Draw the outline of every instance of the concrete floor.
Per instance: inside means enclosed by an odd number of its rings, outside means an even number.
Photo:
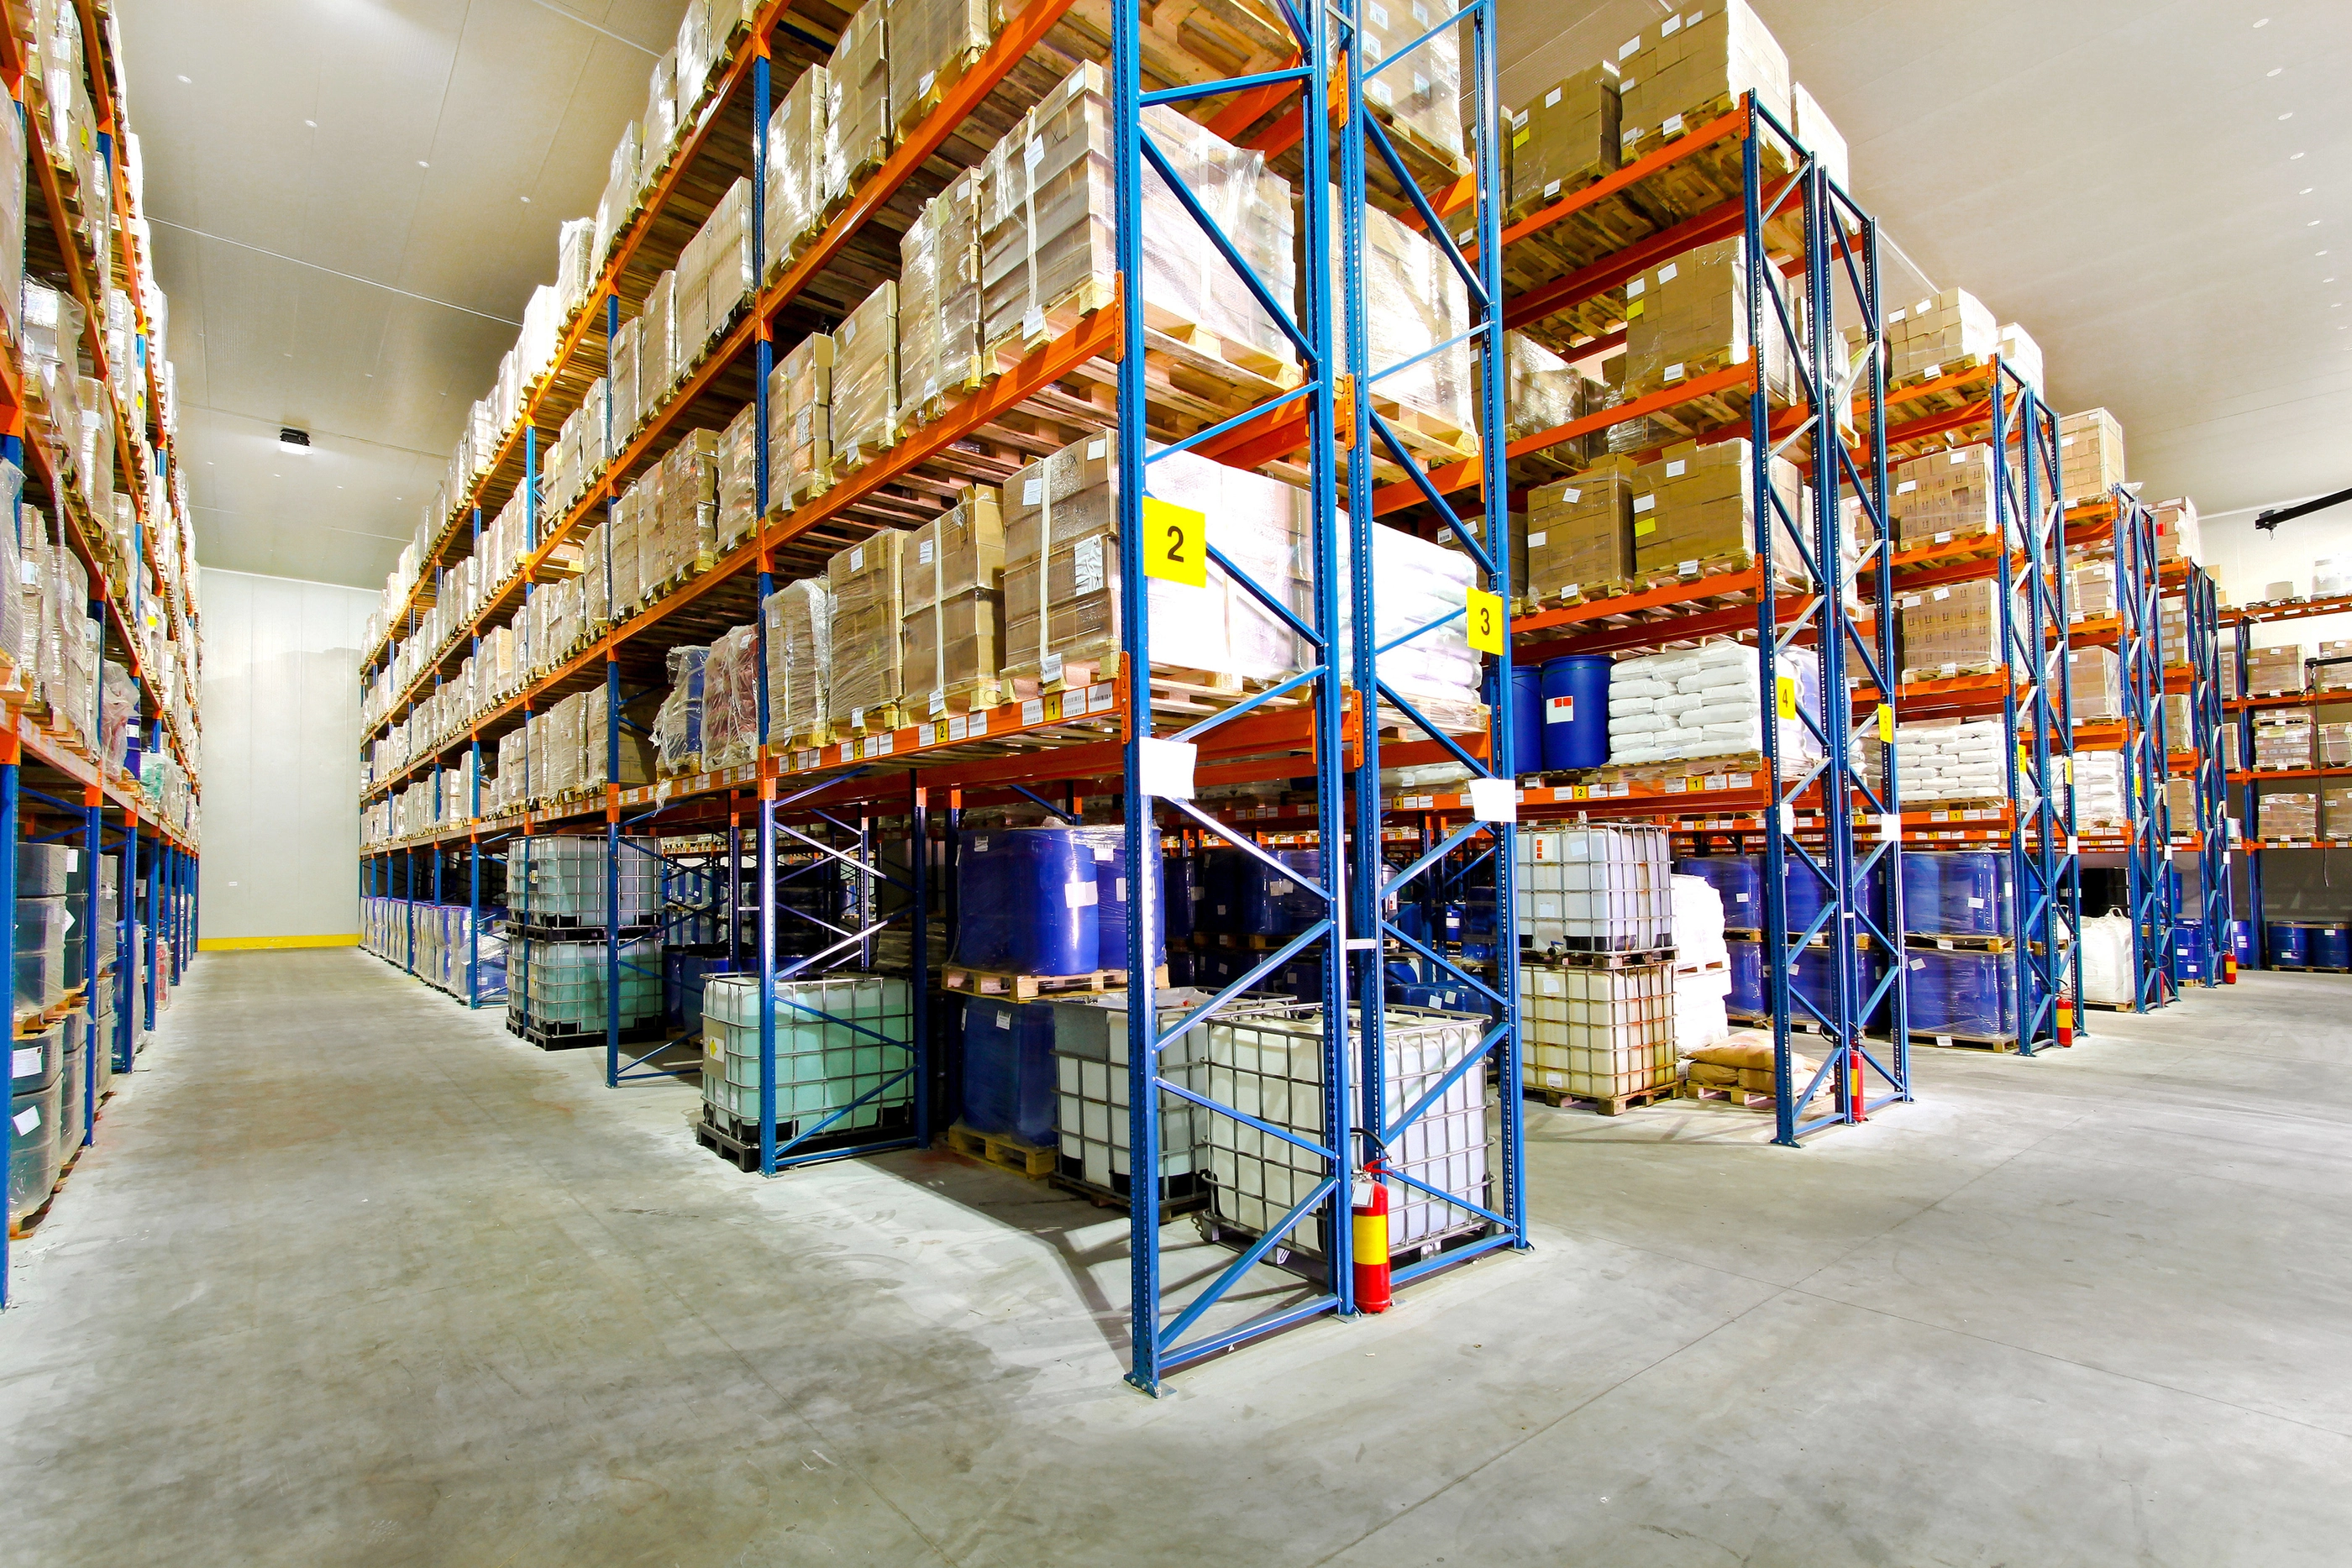
[[[943,1155],[911,1155],[747,1178],[692,1145],[688,1087],[604,1091],[590,1053],[547,1056],[349,950],[205,956],[51,1216],[16,1253],[15,1305],[0,1322],[5,1560],[30,1563],[955,1564],[2332,1564],[2352,1558],[2352,981],[2262,974],[2147,1020],[2100,1014],[2083,1047],[2032,1061],[1923,1051],[1920,1103],[1790,1153],[1761,1145],[1761,1120],[1726,1111],[1533,1114],[1529,1178],[1538,1245],[1426,1285],[1383,1319],[1322,1322],[1180,1375],[1158,1402],[1123,1387],[1124,1222]]]

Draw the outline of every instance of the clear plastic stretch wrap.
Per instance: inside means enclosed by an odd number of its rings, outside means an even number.
[[[2000,478],[1988,444],[1977,444],[1930,454],[1892,465],[1888,513],[1897,544],[1913,546],[1993,533],[1997,529],[1996,496]]]
[[[1071,75],[994,147],[981,170],[982,342],[988,354],[1041,340],[1055,329],[1057,313],[1106,302],[1116,276],[1116,215],[1109,109],[1103,67],[1088,63]],[[1181,324],[1202,328],[1257,354],[1293,363],[1296,350],[1152,168],[1143,177],[1143,292],[1149,319],[1162,329]],[[1263,155],[1235,148],[1166,105],[1143,110],[1145,131],[1278,304],[1293,308],[1295,264],[1288,183],[1265,171]]]
[[[1792,362],[1788,336],[1768,299],[1759,320],[1748,321],[1745,239],[1736,236],[1702,245],[1642,272],[1626,283],[1626,341],[1622,389],[1628,399],[1658,392],[1731,366],[1748,364],[1760,341],[1768,391],[1783,400],[1792,394]],[[1782,289],[1790,324],[1802,330],[1802,295],[1772,270],[1765,281]]]
[[[656,716],[656,737],[660,772],[667,777],[697,769],[701,751],[706,664],[709,654],[709,647],[679,647],[668,651],[667,664],[671,685]]]
[[[1791,79],[1785,52],[1743,0],[1727,0],[1722,4],[1670,16],[1622,43],[1615,53],[1621,74],[1621,155],[1627,162],[1655,151],[1664,142],[1733,108],[1743,93],[1754,90],[1760,105],[1782,125],[1790,124]]]
[[[1606,60],[1557,81],[1515,112],[1509,113],[1509,194],[1513,214],[1523,215],[1573,193],[1620,166],[1620,76],[1614,60]]]
[[[583,693],[582,722],[582,784],[599,788],[613,782],[625,788],[648,782],[655,776],[655,747],[649,731],[656,719],[657,706],[650,695],[624,703],[617,736],[620,768],[616,777],[610,768],[613,735],[608,725],[610,693],[601,685]]]
[[[1120,649],[1118,552],[1113,438],[1103,434],[1076,444],[1017,471],[1005,489],[1004,674],[1039,680],[1074,679],[1068,661],[1097,668]],[[1304,620],[1308,618],[1308,550],[1312,519],[1304,491],[1183,452],[1150,465],[1151,495],[1205,515],[1208,543]],[[1280,678],[1298,667],[1297,640],[1291,627],[1212,559],[1203,589],[1155,578],[1149,582],[1153,662],[1251,677]]]
[[[827,174],[828,112],[833,96],[831,73],[825,66],[810,66],[793,82],[772,114],[767,131],[767,183],[764,206],[766,259],[772,272],[790,264],[817,232],[827,193],[822,183]]]
[[[887,158],[892,145],[891,73],[887,43],[886,0],[868,0],[848,18],[828,63],[831,99],[827,106],[821,188],[826,197],[850,189],[856,180]]]
[[[731,766],[752,759],[758,747],[758,629],[751,624],[733,628],[711,643],[704,675],[701,766],[705,770]]]
[[[1513,441],[1559,427],[1602,406],[1596,397],[1603,388],[1550,350],[1520,333],[1505,333],[1507,436]],[[1580,437],[1549,449],[1550,455],[1570,460],[1588,460],[1596,454],[1591,437]],[[1473,386],[1476,388],[1480,367],[1473,358]]]
[[[839,356],[834,377],[833,432],[836,467],[852,470],[896,444],[898,430],[898,287],[886,279],[842,323],[833,338]]]
[[[2105,409],[2098,408],[2060,417],[2060,486],[2064,500],[2069,504],[2105,499],[2115,486],[2127,482],[2124,437],[2118,421]]]
[[[1364,213],[1362,249],[1370,362],[1379,376],[1375,401],[1401,403],[1463,431],[1473,430],[1474,351],[1465,340],[1433,353],[1436,345],[1460,338],[1470,327],[1468,292],[1460,274],[1436,246],[1388,213],[1369,206]],[[1343,297],[1339,270],[1344,261],[1335,246],[1330,259],[1334,298]],[[1329,232],[1339,233],[1335,194]]]
[[[580,786],[580,772],[583,694],[574,694],[559,701],[549,710],[546,731],[545,770],[541,782],[543,795],[551,798],[562,795]]]
[[[2000,584],[1989,579],[1927,588],[1901,596],[1897,605],[1904,680],[1931,679],[1982,671],[2004,664],[2001,643]],[[2012,610],[2021,622],[2025,611],[2021,604]]]
[[[832,659],[831,638],[832,595],[824,580],[803,580],[789,584],[769,596],[763,606],[767,647],[769,695],[768,742],[778,745],[829,718]]]
[[[717,500],[714,548],[718,555],[727,555],[749,538],[756,529],[759,519],[757,487],[757,404],[747,404],[722,432],[717,463]]]
[[[2075,722],[2120,719],[2124,716],[2121,692],[2120,663],[2115,651],[2102,646],[2071,648],[2067,653],[2068,697]],[[2188,749],[2184,737],[2175,749]]]
[[[1716,641],[1695,649],[1621,660],[1613,667],[1610,690],[1610,760],[1614,766],[1759,752],[1765,704],[1756,648],[1731,641]],[[1819,722],[1821,701],[1818,653],[1810,648],[1790,647],[1780,653],[1780,679],[1789,683],[1800,713]],[[1783,758],[1809,758],[1821,754],[1811,727],[1800,719],[1782,719],[1778,727]]]
[[[1547,601],[1603,596],[1611,588],[1630,585],[1635,575],[1633,504],[1634,463],[1617,456],[1559,483],[1538,486],[1529,492],[1526,536],[1527,570],[1517,591],[1528,598]]]
[[[929,113],[989,45],[995,8],[990,0],[887,0],[888,50],[891,57],[891,107],[893,122],[901,138]]]
[[[886,529],[829,559],[826,577],[832,598],[830,719],[857,729],[880,721],[873,711],[898,702],[904,694],[899,624],[903,617],[902,549],[909,536],[903,531]]]
[[[1447,26],[1432,33],[1454,9],[1444,0],[1369,0],[1360,12],[1362,51],[1367,77],[1363,96],[1376,116],[1421,151],[1458,172],[1465,169],[1462,112],[1461,26]],[[1400,66],[1381,70],[1378,66],[1391,54],[1410,47],[1412,52]]]
[[[1372,525],[1372,586],[1375,646],[1388,649],[1377,656],[1376,675],[1383,685],[1420,706],[1433,704],[1438,711],[1423,710],[1430,718],[1455,718],[1463,706],[1478,704],[1483,666],[1481,657],[1470,651],[1464,622],[1456,615],[1476,579],[1476,565],[1465,552],[1450,549],[1385,525]],[[1353,593],[1342,601],[1342,670],[1354,670]]]
[[[771,504],[794,505],[823,487],[832,461],[832,404],[836,341],[830,334],[813,334],[790,350],[770,373],[769,392],[771,426],[769,463]]]
[[[980,384],[979,173],[967,170],[926,205],[901,242],[902,268],[898,284],[898,402],[909,420],[925,417],[937,399],[951,397]]]
[[[123,666],[108,660],[102,666],[103,706],[101,739],[104,754],[119,767],[125,764],[130,727],[139,706],[140,695],[136,682]]]
[[[907,695],[918,718],[968,710],[983,683],[992,690],[1000,669],[1004,538],[999,494],[993,486],[975,486],[951,509],[910,534],[902,554],[904,612],[901,654]]]

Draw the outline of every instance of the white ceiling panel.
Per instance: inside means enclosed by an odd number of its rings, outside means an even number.
[[[619,127],[641,112],[652,58],[675,37],[679,0],[118,0],[182,387],[201,553],[207,564],[372,586],[381,582],[436,483],[467,405],[486,389],[533,286],[551,278],[557,225],[593,209]],[[2191,494],[2207,511],[2259,505],[2352,484],[2336,446],[2351,413],[2352,215],[2352,106],[2334,85],[2352,77],[2352,5],[2340,1],[1983,0],[1969,8],[1853,0],[1759,0],[1758,8],[1852,145],[1856,195],[1883,219],[1902,287],[1960,285],[2037,338],[2061,407],[2109,406],[2124,423],[2134,471],[2154,495]],[[1669,14],[1656,0],[1502,0],[1505,102],[1516,103]],[[277,423],[307,423],[319,447],[297,477],[272,463]]]

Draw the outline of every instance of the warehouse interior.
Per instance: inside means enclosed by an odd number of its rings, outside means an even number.
[[[0,1251],[1,1452],[25,1561],[239,1563],[2338,1563],[2352,1448],[2341,1057],[2351,1045],[2352,491],[2332,439],[2352,410],[2352,292],[2339,286],[2352,16],[2320,0],[2173,6],[1518,0],[2,0],[0,393],[0,855],[17,889],[8,1229]]]

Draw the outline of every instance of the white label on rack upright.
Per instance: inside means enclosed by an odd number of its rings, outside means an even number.
[[[1779,807],[1782,831],[1793,834],[1797,830],[1797,820],[1796,810],[1793,802],[1782,801]]]
[[[961,741],[967,737],[967,719],[961,716],[953,716],[948,719],[946,738],[950,742]]]
[[[1058,653],[1051,653],[1042,656],[1040,664],[1041,679],[1050,682],[1062,680],[1065,673],[1065,655]],[[1094,542],[1098,545],[1101,541],[1097,538]]]

